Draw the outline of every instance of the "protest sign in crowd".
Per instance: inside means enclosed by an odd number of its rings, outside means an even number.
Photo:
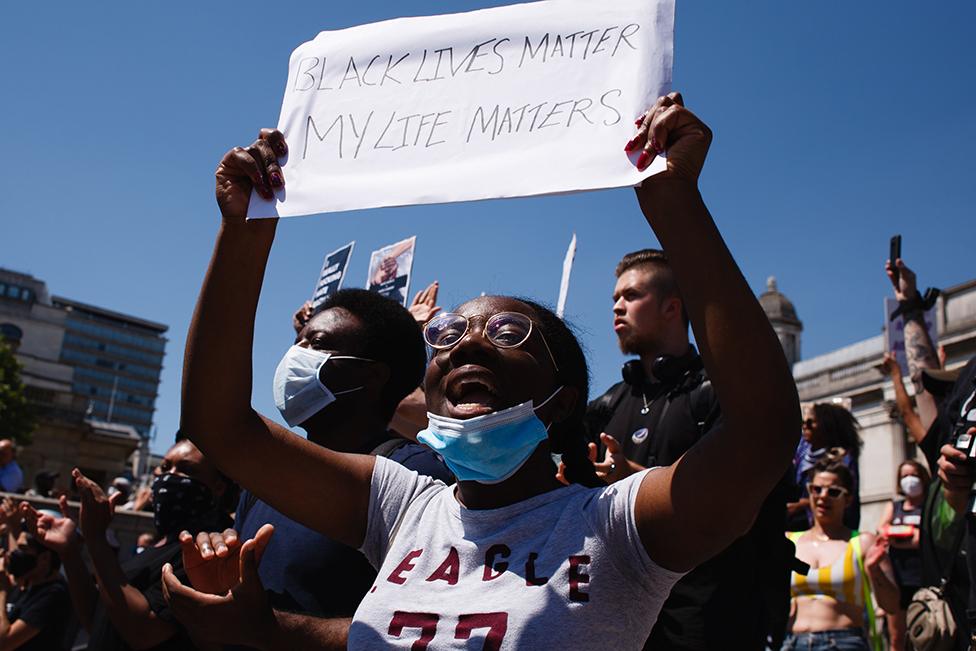
[[[555,11],[567,3],[539,3],[466,14],[394,21],[323,34],[294,51],[278,129],[262,129],[254,142],[227,150],[215,173],[221,223],[186,342],[180,431],[142,493],[121,477],[105,488],[74,470],[71,495],[52,493],[52,477],[38,475],[34,495],[59,499],[55,510],[8,498],[0,508],[6,550],[0,557],[0,648],[63,649],[81,643],[91,649],[881,649],[968,649],[972,608],[966,551],[973,551],[973,440],[976,435],[976,361],[948,380],[925,320],[931,305],[900,254],[884,263],[900,323],[900,352],[917,389],[912,404],[897,357],[885,358],[904,420],[927,462],[907,461],[898,468],[899,494],[878,523],[859,521],[861,445],[858,422],[845,405],[801,403],[782,346],[711,217],[697,184],[713,133],[670,86],[673,4],[662,0]],[[615,263],[611,326],[627,362],[620,383],[591,392],[586,355],[562,314],[577,238],[567,252],[558,311],[526,298],[485,294],[445,309],[433,282],[406,306],[416,237],[391,244],[371,254],[365,289],[342,288],[355,243],[326,254],[311,299],[290,315],[295,337],[273,376],[274,399],[285,426],[251,405],[252,367],[253,347],[280,344],[254,338],[256,309],[279,215],[561,192],[634,185],[637,204],[663,249],[638,246]],[[154,525],[123,564],[108,532],[116,511],[151,511]],[[581,154],[539,170],[538,158],[559,129],[579,136]],[[0,440],[0,482],[6,492],[25,488],[12,443]]]

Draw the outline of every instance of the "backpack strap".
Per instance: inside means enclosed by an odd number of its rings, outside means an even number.
[[[869,645],[873,651],[883,651],[884,647],[883,641],[877,630],[870,581],[864,566],[863,551],[860,540],[860,531],[852,530],[850,542],[862,581],[865,615]]]

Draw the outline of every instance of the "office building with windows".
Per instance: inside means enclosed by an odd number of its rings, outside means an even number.
[[[55,295],[52,304],[66,313],[64,324],[65,330],[60,356],[61,362],[74,368],[72,391],[88,401],[86,408],[89,417],[101,421],[131,425],[143,438],[150,435],[155,400],[159,383],[166,340],[163,336],[168,326],[102,309]]]

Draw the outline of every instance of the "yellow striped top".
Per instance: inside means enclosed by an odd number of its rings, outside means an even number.
[[[805,575],[795,572],[791,573],[791,597],[831,598],[841,602],[864,606],[864,589],[861,565],[855,557],[855,547],[852,542],[860,533],[854,530],[841,557],[832,564],[811,570]],[[795,544],[804,532],[789,532],[788,536]]]

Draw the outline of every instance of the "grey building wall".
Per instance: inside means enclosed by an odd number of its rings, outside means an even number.
[[[884,352],[884,335],[878,335],[810,359],[797,362],[792,368],[802,402],[817,402],[837,400],[849,401],[854,414],[861,423],[864,446],[860,466],[861,476],[862,528],[870,530],[875,526],[885,505],[895,494],[897,466],[906,458],[917,458],[924,462],[899,421],[894,416],[894,391],[890,380],[881,374],[879,367]],[[946,367],[950,369],[962,366],[976,353],[976,279],[944,290],[943,295],[936,307],[939,326],[939,344],[945,347],[947,358]],[[914,387],[909,379],[904,383],[910,395],[914,395]]]

